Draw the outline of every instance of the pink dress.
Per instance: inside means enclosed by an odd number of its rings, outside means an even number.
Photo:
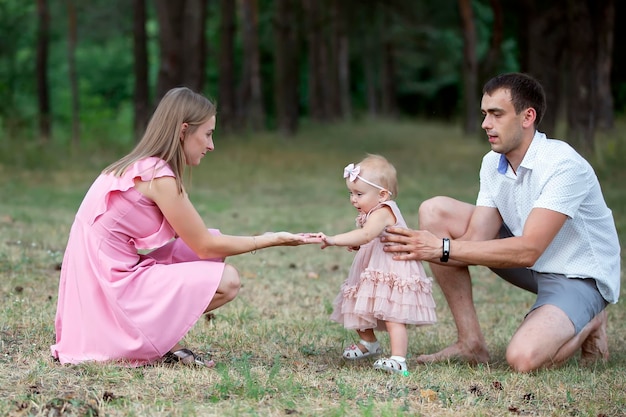
[[[416,325],[432,324],[436,322],[435,304],[432,294],[432,279],[427,276],[421,263],[417,261],[399,261],[392,258],[393,254],[382,251],[384,246],[378,237],[361,246],[355,256],[348,276],[334,302],[334,311],[329,318],[344,325],[346,329],[364,330],[369,329],[386,330],[384,321]],[[397,221],[395,226],[407,227],[400,211],[395,201],[387,201],[378,205],[367,214],[357,217],[357,226],[362,227],[372,212],[385,206],[390,207]]]
[[[181,239],[174,239],[175,233],[154,202],[144,196],[134,188],[134,178],[140,178],[144,181],[175,174],[163,160],[153,157],[138,161],[122,176],[100,175],[88,191],[77,213],[71,229],[61,269],[57,310],[55,321],[56,343],[50,347],[52,355],[63,363],[79,363],[85,361],[120,361],[131,366],[139,366],[160,358],[179,341],[198,320],[214,296],[224,270],[223,260],[200,260]],[[159,248],[146,255],[139,255],[137,250],[145,250]]]

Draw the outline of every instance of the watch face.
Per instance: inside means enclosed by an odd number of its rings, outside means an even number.
[[[447,262],[449,258],[450,248],[450,239],[448,238],[443,238],[442,256],[440,259],[441,262]]]

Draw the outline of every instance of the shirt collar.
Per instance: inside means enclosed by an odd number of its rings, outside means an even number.
[[[532,169],[534,165],[536,159],[536,155],[541,142],[547,139],[545,134],[535,130],[535,133],[533,139],[520,165],[522,167],[528,169]],[[508,169],[509,163],[504,154],[501,153],[497,169],[498,173],[505,175]]]
[[[499,164],[498,165],[497,169],[498,173],[503,174],[503,175],[506,174],[508,167],[508,161],[505,156],[504,154],[500,154]]]

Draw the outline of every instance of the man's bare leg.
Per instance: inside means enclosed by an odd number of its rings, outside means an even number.
[[[588,365],[598,360],[607,361],[609,357],[608,340],[606,332],[608,318],[606,310],[602,310],[587,326],[592,327],[589,335],[583,342],[581,348],[581,361],[583,365]]]
[[[507,360],[511,367],[520,372],[527,372],[542,368],[552,367],[561,364],[575,355],[580,348],[582,352],[581,359],[585,362],[598,359],[608,359],[608,346],[606,334],[606,310],[594,317],[576,336],[573,324],[562,310],[552,305],[544,305],[530,313],[516,332],[511,341],[507,350]]]
[[[489,355],[486,345],[478,320],[473,302],[471,278],[467,267],[461,267],[445,266],[432,263],[430,267],[445,297],[454,319],[457,330],[457,342],[434,354],[420,355],[416,360],[421,363],[430,363],[458,359],[467,361],[471,363],[483,363],[489,361]],[[448,236],[455,238],[462,236],[465,232],[475,206],[446,197],[436,197],[425,202],[420,206],[419,215],[420,229],[428,230],[438,236]]]
[[[463,360],[473,364],[480,363],[485,363],[489,361],[489,353],[477,317],[473,302],[471,281],[468,268],[444,267],[432,264],[431,268],[445,297],[455,322],[457,330],[457,342],[434,354],[421,355],[416,359],[420,363],[429,363],[445,361],[453,359]]]

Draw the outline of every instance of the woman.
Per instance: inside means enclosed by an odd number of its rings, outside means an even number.
[[[51,348],[52,355],[62,363],[78,363],[86,361],[122,361],[134,367],[166,358],[188,364],[210,365],[191,351],[182,347],[179,342],[203,313],[214,310],[235,298],[240,288],[240,280],[237,270],[223,261],[225,257],[273,246],[293,246],[321,241],[312,237],[283,232],[252,236],[229,236],[207,228],[189,199],[183,183],[185,165],[197,166],[206,153],[214,150],[213,135],[216,122],[216,108],[208,99],[186,88],[174,88],[164,96],[154,113],[141,140],[132,152],[105,169],[88,191],[76,215],[63,259],[55,324],[57,341]],[[159,248],[143,255],[139,253],[153,248]]]

